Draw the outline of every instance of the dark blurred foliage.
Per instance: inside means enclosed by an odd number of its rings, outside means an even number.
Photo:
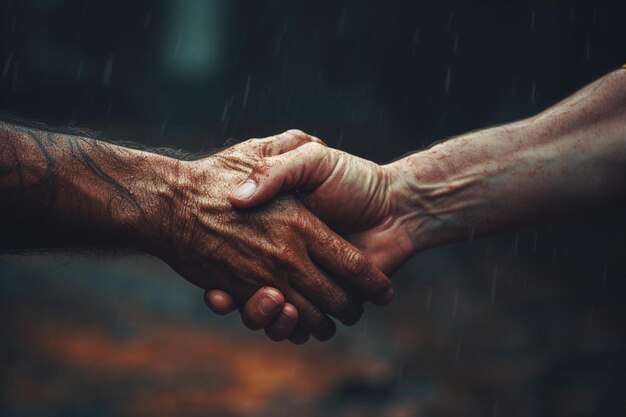
[[[386,309],[371,308],[359,326],[341,330],[333,342],[296,347],[274,343],[244,329],[237,317],[217,318],[203,307],[200,292],[178,278],[161,263],[143,258],[52,256],[0,257],[0,414],[10,416],[130,415],[301,416],[626,416],[626,342],[623,301],[626,288],[626,222],[620,207],[598,210],[548,226],[501,237],[470,242],[420,254],[396,275],[397,299]],[[440,1],[149,1],[7,0],[0,2],[0,111],[55,125],[74,125],[102,131],[106,137],[201,152],[221,147],[228,138],[260,137],[296,127],[318,135],[330,145],[382,163],[448,136],[532,115],[626,62],[626,2],[498,2]]]

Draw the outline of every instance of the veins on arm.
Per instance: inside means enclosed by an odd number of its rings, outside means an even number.
[[[143,159],[127,149],[96,140],[9,124],[0,122],[0,227],[3,237],[0,241],[0,247],[12,248],[52,246],[57,243],[47,241],[51,232],[69,236],[62,245],[84,244],[90,229],[97,234],[109,233],[113,218],[132,219],[133,225],[138,221],[149,226],[146,214],[138,198],[131,190],[134,178],[132,171]]]

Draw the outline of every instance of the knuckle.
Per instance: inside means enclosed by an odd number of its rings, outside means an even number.
[[[317,327],[323,324],[325,320],[325,316],[318,308],[311,304],[306,305],[303,310],[303,314],[309,325]]]
[[[251,138],[241,142],[242,143],[239,145],[245,146],[256,146],[260,144],[261,143],[261,139],[255,138]]]
[[[258,163],[254,166],[252,174],[254,176],[259,176],[259,175],[263,176],[267,175],[276,164],[271,158],[263,158],[258,161]]]
[[[283,249],[279,250],[274,253],[274,257],[276,258],[277,262],[281,268],[289,272],[297,271],[298,261],[299,257],[295,250],[291,247],[284,247]]]
[[[285,132],[286,133],[301,139],[308,139],[309,137],[310,136],[303,131],[299,129],[290,129]]]
[[[352,249],[348,249],[345,255],[344,262],[346,270],[350,275],[357,276],[363,275],[368,269],[369,263],[365,257],[360,253]]]
[[[302,155],[303,154],[308,154],[313,153],[311,154],[317,155],[321,152],[324,151],[325,147],[321,144],[318,142],[310,142],[300,147]]]
[[[306,211],[302,210],[296,210],[292,217],[293,224],[297,229],[302,230],[311,230],[311,224],[310,217]]]

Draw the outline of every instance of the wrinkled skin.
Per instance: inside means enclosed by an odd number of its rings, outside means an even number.
[[[378,267],[386,273],[394,273],[414,252],[412,239],[404,224],[414,208],[402,206],[400,202],[408,200],[403,196],[408,193],[399,174],[390,165],[382,166],[339,150],[326,147],[322,143],[314,141],[282,154],[266,158],[254,169],[249,178],[258,184],[257,192],[249,199],[240,199],[231,194],[230,199],[233,206],[240,208],[254,207],[269,201],[281,192],[297,189],[300,200],[314,213],[332,228],[358,247]]]
[[[175,215],[175,230],[171,230],[172,241],[168,252],[161,255],[172,267],[190,282],[205,289],[220,289],[231,295],[237,304],[243,303],[260,288],[271,287],[278,289],[285,299],[297,309],[300,325],[320,340],[331,338],[335,330],[334,323],[324,313],[333,315],[348,325],[355,323],[362,313],[361,300],[345,291],[336,281],[349,288],[358,288],[358,293],[365,299],[382,304],[388,302],[393,293],[390,281],[355,248],[333,232],[298,201],[294,196],[282,195],[263,207],[236,212],[227,199],[230,192],[263,159],[302,144],[302,136],[286,133],[275,139],[252,139],[205,159],[182,163],[180,182],[175,200],[187,202]]]
[[[241,199],[232,194],[229,199],[234,206],[242,208],[258,206],[269,201],[282,191],[297,189],[301,201],[332,228],[344,236],[357,247],[379,268],[387,273],[392,273],[412,255],[413,249],[409,233],[404,228],[405,208],[397,206],[400,181],[395,181],[395,173],[387,166],[382,166],[329,147],[307,135],[301,134],[312,141],[283,154],[265,158],[257,165],[247,179],[259,184],[256,192],[251,198]],[[284,331],[273,327],[270,316],[260,319],[253,299],[247,303],[242,313],[244,321],[253,319],[268,326],[265,332],[274,340],[284,338]],[[234,305],[219,306],[212,303],[213,296],[228,300],[228,294],[217,292],[207,294],[207,302],[215,310],[224,313],[232,309]]]

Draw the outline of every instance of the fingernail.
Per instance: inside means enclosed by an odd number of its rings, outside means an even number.
[[[252,180],[247,180],[237,188],[233,193],[233,197],[244,200],[249,198],[255,193],[257,188],[257,184]]]
[[[269,315],[268,316],[273,314],[277,311],[280,306],[279,304],[275,299],[270,296],[265,295],[260,301],[259,304],[259,308],[261,312],[265,315]]]
[[[385,304],[389,303],[392,299],[394,295],[395,291],[394,291],[393,287],[390,287],[384,295],[381,301]]]

